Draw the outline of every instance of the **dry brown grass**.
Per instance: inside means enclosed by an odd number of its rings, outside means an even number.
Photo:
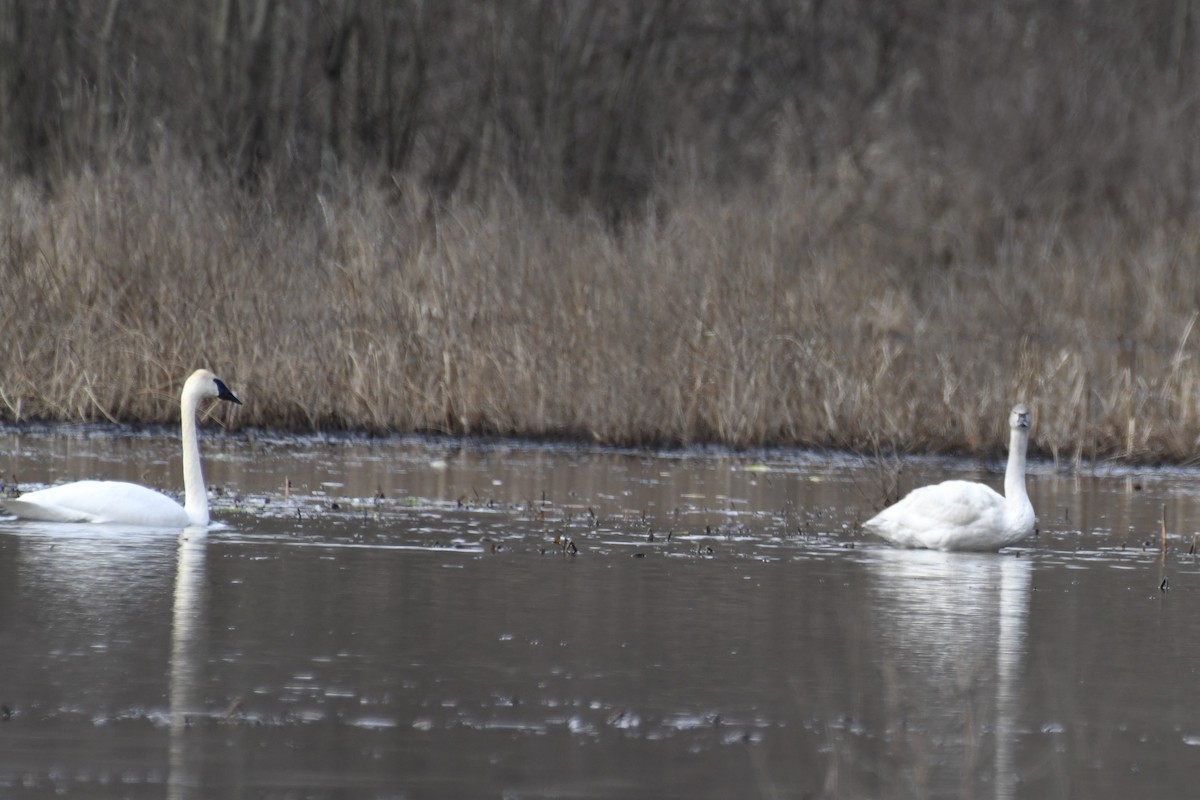
[[[1007,408],[1020,397],[1039,411],[1034,446],[1059,458],[1190,459],[1198,437],[1196,346],[1200,106],[1192,89],[1200,58],[1186,3],[942,7],[925,3],[629,2],[526,4],[335,2],[182,4],[126,0],[97,4],[0,6],[0,151],[0,420],[172,419],[179,380],[197,364],[211,365],[247,396],[232,424],[586,437],[612,443],[795,443],[883,451],[986,451],[1002,446]]]
[[[1197,236],[1194,231],[1105,221],[1062,227],[1052,219],[1010,224],[951,210],[934,220],[903,197],[841,213],[837,184],[778,172],[755,190],[719,198],[685,185],[618,231],[588,212],[568,214],[499,187],[483,201],[436,205],[415,186],[368,186],[346,175],[306,201],[282,207],[202,173],[184,160],[161,155],[147,164],[81,172],[51,194],[14,180],[1,193],[0,420],[172,420],[179,383],[196,366],[211,366],[248,402],[230,418],[238,426],[584,437],[607,443],[792,444],[875,450],[986,452],[1002,446],[1005,414],[1017,398],[1034,404],[1038,417],[1034,447],[1062,458],[1190,459],[1200,434]]]

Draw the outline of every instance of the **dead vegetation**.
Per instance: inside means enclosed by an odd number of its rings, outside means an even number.
[[[13,111],[0,122],[0,420],[170,420],[179,380],[200,364],[218,370],[247,402],[232,425],[586,437],[609,443],[794,444],[888,451],[1000,450],[1006,409],[1024,398],[1038,416],[1032,448],[1066,461],[1099,457],[1189,460],[1200,435],[1196,320],[1200,302],[1200,219],[1193,210],[1200,108],[1188,95],[1197,63],[1189,25],[1179,37],[1163,31],[1189,4],[1051,11],[1015,5],[951,11],[921,3],[863,4],[858,13],[765,1],[751,4],[537,4],[486,14],[473,4],[222,4],[169,13],[157,4],[89,4],[55,15],[14,3],[0,12],[0,87]],[[20,53],[43,45],[50,62],[34,71]],[[151,70],[159,52],[187,53]]]

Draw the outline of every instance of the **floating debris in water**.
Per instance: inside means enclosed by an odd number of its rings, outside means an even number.
[[[554,543],[559,549],[561,553],[573,556],[578,553],[578,549],[574,542],[563,534],[556,534]],[[542,552],[544,553],[544,548]]]
[[[640,726],[641,722],[640,716],[632,711],[624,709],[613,712],[607,719],[607,724],[621,730],[627,730],[634,729]]]
[[[242,699],[239,697],[233,699],[221,716],[221,721],[237,721],[243,719],[245,716]]]

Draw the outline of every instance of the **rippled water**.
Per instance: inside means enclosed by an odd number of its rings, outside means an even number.
[[[857,529],[875,509],[881,480],[873,462],[789,452],[654,455],[427,440],[289,440],[217,437],[202,443],[219,526],[204,535],[0,521],[0,790],[4,797],[680,797],[941,797],[1180,796],[1191,791],[1190,766],[1200,755],[1200,722],[1192,692],[1200,647],[1200,565],[1192,553],[1200,474],[1187,470],[1134,472],[1102,468],[1080,477],[1035,463],[1029,483],[1041,530],[1026,546],[994,556],[893,550]],[[83,477],[118,477],[174,488],[181,484],[173,438],[79,429],[0,434],[3,478],[26,488]],[[1000,464],[912,461],[901,478],[905,488],[951,475],[1001,483]]]

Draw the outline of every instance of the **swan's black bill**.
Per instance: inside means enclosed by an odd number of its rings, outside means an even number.
[[[220,379],[213,379],[218,389],[218,399],[228,401],[237,404],[243,404],[228,388]]]

